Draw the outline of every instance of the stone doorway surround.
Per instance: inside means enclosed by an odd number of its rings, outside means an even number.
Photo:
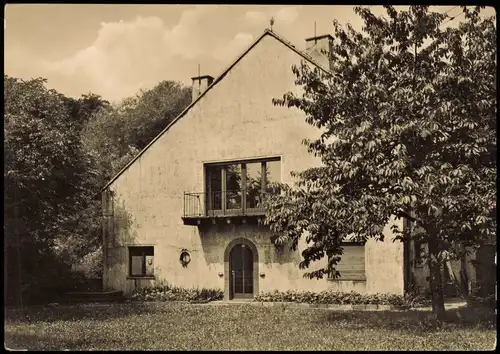
[[[224,301],[228,301],[233,299],[230,299],[230,271],[229,258],[231,250],[234,246],[242,244],[250,248],[252,252],[253,256],[253,292],[254,296],[259,293],[259,260],[257,246],[256,248],[255,244],[246,238],[241,237],[233,240],[226,246],[224,253]]]

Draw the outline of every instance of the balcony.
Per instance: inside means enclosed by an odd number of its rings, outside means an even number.
[[[200,225],[203,223],[215,223],[221,220],[228,223],[254,221],[265,216],[265,209],[263,206],[264,199],[269,193],[258,190],[239,190],[237,191],[228,191],[206,192],[195,193],[187,192],[184,193],[184,199],[183,220],[185,225]]]

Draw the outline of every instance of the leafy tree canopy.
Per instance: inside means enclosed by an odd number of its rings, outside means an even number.
[[[13,206],[17,206],[19,215],[23,218],[20,223],[28,234],[48,240],[53,236],[54,231],[71,221],[74,214],[86,205],[85,201],[89,195],[95,173],[91,168],[92,162],[82,149],[76,121],[72,119],[67,108],[65,97],[54,90],[50,90],[45,87],[46,80],[40,78],[24,81],[4,75],[4,155],[5,159],[4,178],[6,185],[6,212],[8,216],[13,216]]]
[[[358,32],[348,25],[344,28],[334,21],[334,43],[331,55],[331,73],[327,74],[304,63],[292,69],[296,76],[296,82],[304,91],[300,94],[286,93],[281,99],[272,100],[277,105],[297,108],[305,113],[307,123],[319,128],[321,135],[318,139],[304,141],[310,152],[322,159],[322,167],[293,173],[298,183],[294,186],[281,186],[283,193],[270,199],[266,221],[274,232],[273,241],[279,244],[290,242],[295,249],[301,236],[305,235],[308,246],[302,253],[301,268],[306,268],[315,260],[329,256],[328,266],[306,273],[311,277],[320,277],[334,270],[342,252],[341,241],[348,234],[361,241],[371,238],[384,240],[383,228],[392,217],[409,219],[413,224],[413,234],[395,225],[392,230],[396,240],[417,239],[429,244],[432,290],[440,282],[438,266],[445,251],[457,258],[461,252],[457,244],[478,245],[494,237],[496,226],[496,32],[493,18],[481,18],[479,7],[472,11],[463,6],[464,20],[455,28],[442,28],[447,15],[429,11],[427,6],[411,6],[408,11],[397,11],[391,6],[385,6],[387,17],[377,17],[366,8],[356,7],[355,11],[364,21],[363,32]]]

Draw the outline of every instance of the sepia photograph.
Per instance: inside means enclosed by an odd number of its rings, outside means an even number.
[[[416,351],[495,350],[497,341],[497,147],[497,41],[495,8],[486,6],[369,5],[5,4],[4,19],[4,348],[10,351],[119,350],[255,350]]]

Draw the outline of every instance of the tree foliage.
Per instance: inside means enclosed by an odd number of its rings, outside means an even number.
[[[87,148],[98,160],[99,168],[102,173],[101,178],[101,185],[103,184],[123,167],[173,120],[190,103],[191,97],[190,90],[173,81],[163,81],[150,90],[142,91],[136,96],[127,98],[116,105],[105,107],[90,119],[84,130],[82,138]]]
[[[41,284],[48,280],[58,268],[53,265],[58,262],[52,257],[56,239],[77,225],[76,215],[83,209],[88,207],[94,193],[96,174],[90,158],[85,152],[80,141],[79,122],[71,116],[67,98],[55,91],[45,88],[46,80],[39,78],[25,81],[4,75],[4,181],[5,185],[4,206],[5,255],[8,259],[7,266],[7,277],[11,281],[15,278],[21,279],[25,290],[32,293]]]
[[[89,276],[100,276],[102,270],[100,189],[110,176],[126,164],[181,112],[190,101],[189,90],[172,81],[164,81],[151,90],[145,91],[114,106],[99,96],[91,93],[85,94],[75,100],[45,87],[46,80],[41,78],[22,80],[4,75],[4,179],[5,185],[4,214],[7,302],[11,303],[22,295],[26,301],[40,300],[44,292],[50,298],[54,293],[68,287],[72,269],[85,268]]]
[[[496,226],[496,80],[496,39],[494,18],[481,18],[479,7],[472,11],[464,7],[464,21],[455,28],[441,27],[448,15],[428,11],[428,6],[411,6],[408,11],[397,11],[391,6],[385,6],[387,17],[377,17],[365,8],[358,7],[354,10],[364,21],[363,32],[358,32],[349,25],[345,28],[334,22],[335,41],[331,54],[332,68],[329,75],[306,64],[292,68],[303,94],[286,93],[281,99],[272,100],[275,104],[299,109],[305,113],[307,123],[319,128],[321,135],[318,139],[304,141],[310,152],[322,159],[322,167],[295,172],[296,186],[282,186],[283,194],[270,199],[266,221],[274,232],[273,241],[278,244],[290,241],[294,249],[304,233],[309,246],[302,252],[301,268],[307,268],[311,262],[326,256],[330,258],[327,266],[307,273],[309,277],[322,277],[324,273],[333,272],[342,252],[341,240],[348,234],[360,241],[372,238],[384,241],[382,230],[392,217],[409,219],[414,226],[410,229],[392,228],[396,240],[417,240],[428,244],[431,288],[437,294],[435,311],[444,313],[439,267],[445,253],[458,259],[464,251],[458,244],[477,246],[494,237]]]
[[[82,149],[78,130],[68,111],[64,102],[64,97],[55,91],[45,88],[45,79],[36,79],[25,81],[4,76],[4,149],[5,165],[4,169],[5,195],[6,206],[12,207],[4,210],[10,217],[15,205],[19,214],[26,217],[21,223],[24,232],[39,240],[50,241],[55,231],[65,226],[80,209],[86,206],[84,200],[88,199],[95,171],[91,168],[92,162]]]

